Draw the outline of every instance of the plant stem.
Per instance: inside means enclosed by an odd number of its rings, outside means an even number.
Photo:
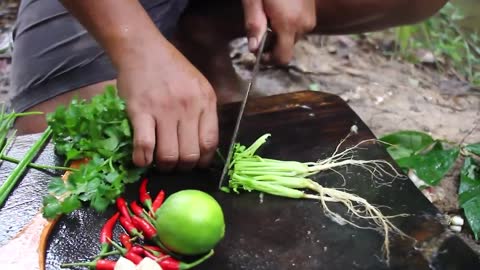
[[[113,251],[102,253],[104,254],[99,254],[93,258],[95,259],[102,258],[102,257],[106,257],[114,255],[120,255],[121,253],[121,252],[117,250],[113,250]]]
[[[208,259],[212,256],[214,255],[214,250],[212,249],[207,254],[196,261],[195,261],[191,263],[184,263],[182,270],[183,269],[190,269],[199,265]]]
[[[0,206],[3,204],[15,185],[21,177],[25,171],[28,165],[38,153],[43,146],[49,138],[52,132],[51,128],[48,126],[40,138],[28,151],[20,162],[6,180],[0,188]]]
[[[50,169],[57,170],[74,171],[78,171],[78,169],[72,168],[70,167],[54,166],[45,165],[33,163],[30,163],[26,166],[40,170]],[[4,155],[0,155],[0,159],[9,162],[18,164],[22,161],[14,158]]]

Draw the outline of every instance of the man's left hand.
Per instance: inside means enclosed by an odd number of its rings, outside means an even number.
[[[316,25],[316,7],[315,0],[242,0],[245,17],[245,24],[247,32],[249,50],[255,52],[258,48],[261,39],[266,31],[268,22],[272,31],[276,34],[276,39],[272,51],[265,53],[264,61],[285,65],[289,63],[293,57],[294,53],[294,45],[302,36],[312,30]]]

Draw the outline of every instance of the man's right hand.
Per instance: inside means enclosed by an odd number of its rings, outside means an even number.
[[[196,166],[206,167],[213,156],[217,147],[218,137],[218,125],[216,107],[216,97],[212,87],[203,75],[175,48],[159,34],[158,40],[152,40],[125,55],[119,63],[117,83],[120,95],[124,97],[127,103],[127,110],[134,129],[134,144],[133,161],[138,166],[146,166],[155,161],[158,167],[163,170],[177,169],[190,169]]]

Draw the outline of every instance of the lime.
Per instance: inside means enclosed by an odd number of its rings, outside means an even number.
[[[174,193],[167,198],[162,205],[156,212],[156,226],[158,238],[164,246],[173,252],[184,255],[199,255],[207,252],[214,248],[224,237],[225,229],[224,215],[222,209],[216,200],[209,194],[199,190],[188,189]]]

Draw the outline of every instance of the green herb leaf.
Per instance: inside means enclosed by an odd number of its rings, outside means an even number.
[[[397,162],[399,166],[405,169],[414,169],[417,176],[423,180],[430,185],[437,185],[444,176],[452,167],[459,154],[459,148],[455,148],[453,149],[444,150],[438,149],[434,149],[425,154],[421,155],[421,154],[411,156],[398,159]]]
[[[468,151],[477,155],[480,155],[480,143],[475,143],[477,144],[471,144],[466,146],[465,149]]]
[[[81,203],[76,195],[72,195],[63,200],[61,204],[63,214],[64,213],[69,213],[81,207]]]
[[[461,172],[459,194],[459,201],[461,206],[464,210],[465,215],[470,226],[474,234],[476,240],[479,240],[480,232],[480,167],[473,158],[467,157],[463,165]]]
[[[125,110],[125,103],[117,94],[115,87],[108,86],[102,94],[95,96],[89,101],[85,100],[73,99],[67,107],[60,106],[52,113],[47,115],[47,121],[52,130],[52,140],[55,146],[56,153],[66,158],[66,162],[79,159],[88,158],[89,162],[80,166],[79,170],[70,174],[66,185],[54,179],[50,185],[49,191],[53,194],[67,198],[61,202],[50,199],[46,200],[46,216],[52,217],[56,214],[68,213],[80,207],[82,202],[90,202],[90,206],[98,211],[104,211],[123,191],[126,184],[138,181],[140,175],[145,169],[135,167],[131,159],[133,146],[131,126]]]
[[[46,218],[53,218],[62,212],[60,203],[57,198],[51,195],[47,195],[43,200],[43,216]]]
[[[64,193],[68,190],[65,184],[61,178],[57,177],[56,177],[52,179],[48,186],[48,191],[56,195],[60,195]]]

